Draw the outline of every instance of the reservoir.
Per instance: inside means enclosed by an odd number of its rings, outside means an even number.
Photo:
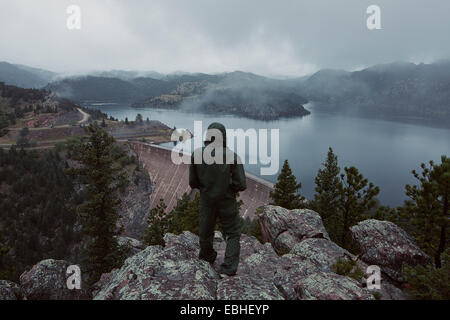
[[[411,171],[420,168],[420,163],[433,160],[439,164],[441,155],[450,156],[450,129],[377,119],[355,118],[348,116],[315,112],[313,107],[305,106],[312,114],[304,117],[271,121],[261,121],[230,115],[215,115],[173,110],[133,108],[126,104],[116,103],[87,105],[87,107],[98,109],[122,121],[127,117],[132,122],[138,113],[142,114],[144,120],[148,117],[153,120],[158,120],[171,127],[188,129],[193,133],[194,121],[203,120],[203,131],[212,122],[221,122],[228,128],[239,129],[279,129],[280,171],[284,159],[288,159],[290,166],[297,179],[303,185],[299,192],[311,200],[314,194],[314,179],[321,164],[325,161],[328,149],[331,145],[337,157],[342,171],[345,166],[355,166],[371,182],[380,187],[380,193],[378,197],[383,205],[395,206],[402,205],[405,198],[405,185],[416,183]],[[246,170],[259,176],[259,165],[245,164]],[[277,175],[262,177],[275,183]]]

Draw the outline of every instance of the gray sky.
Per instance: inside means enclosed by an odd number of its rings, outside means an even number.
[[[450,58],[450,0],[211,0],[22,0],[0,0],[0,61],[23,64],[67,73],[114,69],[137,70],[153,70],[165,73],[179,71],[212,73],[239,70],[272,76],[277,75],[299,76],[310,73],[322,68],[339,68],[352,70],[376,64],[395,61],[430,62],[440,59]],[[382,30],[369,31],[366,26],[366,8],[372,4],[380,5]],[[69,4],[78,4],[81,9],[81,30],[68,30],[66,26],[67,16],[66,9]]]

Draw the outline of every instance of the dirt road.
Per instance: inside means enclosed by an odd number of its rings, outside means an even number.
[[[79,108],[76,109],[83,115],[83,116],[82,120],[78,121],[79,125],[80,124],[87,122],[90,117],[90,115]]]

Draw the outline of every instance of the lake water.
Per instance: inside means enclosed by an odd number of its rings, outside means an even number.
[[[314,191],[314,178],[325,159],[330,145],[337,156],[341,169],[345,166],[355,166],[367,178],[381,189],[379,197],[382,204],[394,206],[401,205],[406,197],[404,191],[405,184],[415,183],[411,170],[418,169],[421,163],[433,160],[440,162],[440,155],[450,156],[450,129],[373,119],[356,118],[315,112],[313,106],[308,108],[313,114],[302,118],[284,119],[268,122],[244,118],[236,116],[212,115],[170,110],[136,109],[124,104],[114,104],[100,105],[89,105],[121,120],[127,118],[133,121],[138,113],[153,120],[158,120],[171,127],[185,128],[193,132],[194,120],[203,120],[203,131],[212,122],[221,122],[228,128],[238,129],[263,128],[280,130],[280,169],[284,159],[288,159],[293,172],[302,185],[300,192],[308,198],[312,198]],[[249,172],[259,175],[259,165],[244,165]],[[275,183],[277,175],[263,177]]]

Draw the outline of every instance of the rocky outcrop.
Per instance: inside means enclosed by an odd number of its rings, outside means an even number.
[[[0,280],[0,300],[20,300],[24,299],[24,296],[22,290],[19,286],[19,285],[13,282],[5,280]]]
[[[220,300],[282,300],[284,298],[272,281],[266,281],[266,279],[252,276],[243,276],[239,275],[237,276],[228,278],[223,280],[218,283],[217,292],[217,299]]]
[[[190,232],[185,232],[181,235],[165,234],[165,247],[157,246],[150,246],[127,260],[121,268],[104,275],[96,285],[98,289],[95,293],[94,299],[192,299],[199,300],[208,299],[243,300],[266,299],[298,299],[298,280],[320,273],[320,269],[311,259],[307,259],[294,253],[278,256],[269,243],[262,244],[255,238],[242,234],[241,239],[241,253],[239,269],[236,276],[221,279],[218,270],[224,254],[225,242],[219,232],[215,233],[214,246],[218,254],[216,262],[211,265],[197,258],[199,250],[198,237]],[[344,281],[348,277],[340,276],[337,281],[330,281],[323,283],[323,287],[319,294],[305,287],[306,293],[302,298],[314,298],[315,293],[318,300],[327,294],[331,297],[337,296],[344,299],[363,299],[367,297],[368,290],[364,289],[354,280]],[[347,295],[346,292],[357,287],[357,291]],[[304,285],[311,285],[311,280]],[[321,272],[326,274],[331,272]]]
[[[306,239],[298,243],[292,248],[291,252],[297,256],[303,261],[307,261],[316,267],[316,269],[325,272],[333,272],[333,265],[337,262],[339,258],[344,259],[349,259],[356,260],[355,256],[346,250],[340,247],[332,241],[325,239],[312,238],[310,239]]]
[[[127,250],[127,256],[131,256],[136,254],[145,248],[145,245],[140,241],[136,239],[128,237],[118,237],[117,240],[119,245],[125,247]]]
[[[283,296],[276,286],[274,281],[280,259],[269,244],[263,245],[256,238],[242,235],[241,240],[241,260],[237,276],[221,280],[218,271],[220,262],[223,258],[225,247],[225,242],[220,233],[216,232],[214,244],[215,248],[218,252],[218,258],[214,265],[198,259],[199,241],[197,236],[189,232],[185,232],[181,235],[165,234],[165,247],[157,246],[150,246],[127,260],[122,268],[104,276],[95,286],[101,288],[95,295],[94,299],[283,299]],[[280,267],[278,272],[283,272]]]
[[[368,289],[362,288],[356,280],[348,277],[332,273],[318,272],[319,273],[314,273],[304,278],[299,279],[295,287],[296,292],[299,299],[306,300],[373,300],[375,299],[373,295]]]
[[[20,277],[20,286],[26,298],[30,300],[72,300],[89,299],[90,297],[89,293],[83,287],[79,290],[75,289],[71,290],[67,288],[67,279],[69,275],[66,274],[67,268],[72,264],[63,260],[58,260],[48,259],[40,262],[32,267],[32,269],[23,273]]]
[[[271,243],[276,251],[280,254],[287,253],[292,250],[296,243],[308,238],[320,238],[329,239],[328,234],[323,224],[319,214],[309,209],[298,209],[290,210],[280,207],[271,205],[267,205],[262,212],[257,213],[265,240]]]
[[[399,282],[403,282],[404,278],[402,272],[402,264],[406,263],[413,266],[419,264],[425,265],[430,262],[430,257],[423,252],[418,246],[412,237],[410,237],[407,233],[392,222],[369,219],[361,222],[350,228],[352,236],[361,249],[361,259],[369,264],[378,265],[382,270],[386,274],[392,279]]]
[[[101,300],[115,300],[119,299],[128,300],[152,299],[161,300],[184,299],[204,300],[216,298],[216,283],[218,276],[208,263],[194,258],[189,251],[177,246],[165,248],[158,246],[150,246],[127,260],[121,268],[113,271],[108,275],[104,275],[96,286],[101,289],[95,295],[94,299]]]
[[[329,239],[318,214],[310,210],[290,210],[268,205],[263,212],[259,214],[261,224],[271,238],[273,243],[260,243],[256,238],[243,234],[240,240],[241,248],[240,263],[236,276],[221,278],[219,271],[219,265],[223,259],[226,244],[221,232],[216,232],[214,238],[214,247],[218,254],[214,265],[198,259],[199,249],[199,238],[188,230],[179,235],[167,234],[164,237],[165,246],[149,246],[144,249],[140,241],[122,236],[119,240],[136,252],[126,260],[122,267],[102,275],[101,279],[93,286],[92,297],[97,300],[142,299],[155,299],[166,300],[179,299],[202,300],[248,300],[263,299],[343,300],[402,299],[406,298],[401,290],[382,277],[381,288],[377,295],[366,287],[363,277],[360,282],[348,276],[335,274],[333,266],[340,259],[356,260],[362,271],[366,270],[369,254],[363,262],[346,250],[338,246]],[[88,296],[81,291],[73,291],[66,289],[66,269],[69,263],[64,261],[44,260],[21,276],[21,289],[11,284],[0,286],[0,294],[3,287],[7,288],[5,296],[22,292],[27,299],[80,299]],[[405,249],[406,244],[413,245],[395,226],[374,220],[368,220],[351,229],[356,238],[361,244],[368,235],[362,231],[370,233],[370,228],[374,228],[373,232],[381,234],[373,238],[375,248],[383,248],[394,255],[399,251],[412,252],[413,248]],[[402,240],[392,240],[394,230]],[[280,254],[285,250],[289,250],[287,254]],[[384,238],[385,244],[378,237]],[[284,238],[279,239],[284,232]]]

